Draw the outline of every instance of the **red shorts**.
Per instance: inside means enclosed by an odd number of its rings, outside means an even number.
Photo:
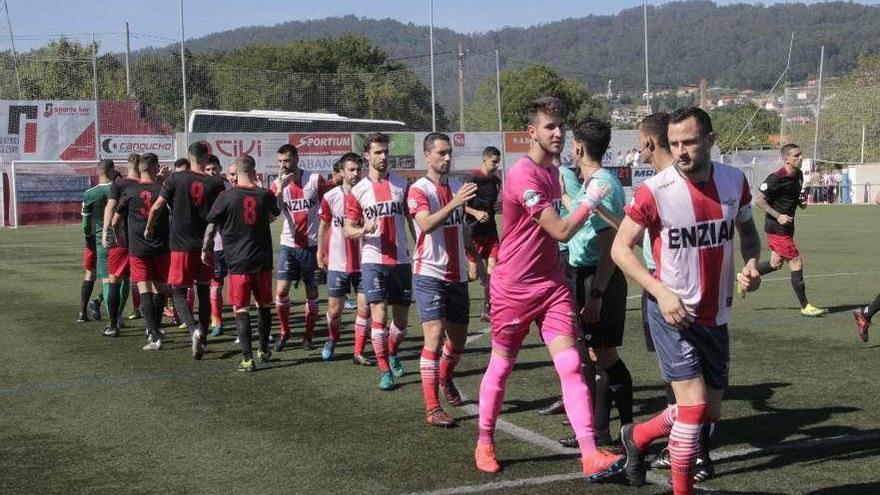
[[[140,257],[132,255],[129,256],[130,273],[132,282],[148,282],[153,281],[162,283],[166,282],[169,269],[169,254]]]
[[[232,273],[228,275],[228,287],[229,303],[236,309],[244,308],[250,305],[251,297],[251,293],[259,306],[269,305],[273,302],[272,277],[272,270],[255,273],[242,274]]]
[[[785,234],[773,234],[767,233],[769,248],[780,256],[785,259],[792,259],[799,256],[799,252],[792,236]]]
[[[97,255],[96,251],[91,249],[85,246],[83,249],[82,264],[83,270],[95,271],[97,264]]]
[[[485,260],[492,258],[497,259],[500,242],[497,235],[482,235],[478,236],[473,236],[472,239],[475,250],[480,257]],[[471,262],[474,262],[470,253],[468,253],[468,257]]]
[[[549,345],[556,336],[577,337],[573,316],[572,294],[568,285],[564,283],[556,284],[549,283],[539,287],[503,288],[490,284],[492,345],[506,350],[515,355],[519,350],[532,322],[536,322],[544,342]]]
[[[108,261],[108,273],[117,278],[124,278],[129,276],[129,264],[127,247],[117,247],[119,246],[109,248]]]
[[[170,267],[168,275],[168,283],[173,286],[183,286],[190,287],[195,282],[208,284],[213,276],[213,266],[204,264],[201,260],[201,253],[198,249],[191,251],[171,251],[170,256]]]

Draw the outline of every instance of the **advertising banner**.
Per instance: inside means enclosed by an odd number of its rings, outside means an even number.
[[[149,152],[157,155],[160,160],[170,160],[174,158],[175,153],[173,135],[110,135],[101,133],[101,141],[102,157],[117,160],[125,160],[132,153],[144,154]]]
[[[352,150],[352,135],[348,133],[291,133],[288,141],[297,148],[300,158],[299,164],[300,168],[312,171],[329,172],[340,156]]]
[[[388,164],[389,170],[416,170],[416,162],[415,158],[416,150],[414,144],[414,134],[410,132],[393,132],[388,134],[390,141]],[[363,146],[366,134],[362,133],[356,133],[352,135],[352,149],[356,152],[363,150]],[[421,141],[419,141],[419,151],[421,148]]]
[[[632,170],[632,187],[634,191],[646,180],[651,177],[656,173],[655,169],[652,167],[633,167]]]
[[[277,172],[278,166],[275,160],[276,151],[281,145],[289,143],[290,137],[289,133],[178,133],[176,141],[177,157],[186,157],[188,144],[199,141],[206,142],[212,154],[216,155],[225,170],[237,157],[243,154],[247,154],[253,157],[257,165],[257,171],[261,173],[272,172]]]
[[[479,168],[482,162],[482,151],[489,146],[502,150],[502,134],[497,132],[458,132],[449,134],[453,150],[451,173],[455,175],[464,175]],[[427,133],[415,133],[414,138],[416,165],[416,169],[421,170],[426,169],[422,143]]]
[[[0,157],[7,161],[16,160],[90,160],[96,158],[95,125],[96,114],[94,101],[84,100],[0,100]]]

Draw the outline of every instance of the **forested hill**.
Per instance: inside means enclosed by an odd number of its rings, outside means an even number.
[[[811,4],[781,4],[770,6],[740,4],[720,6],[708,1],[689,1],[648,8],[648,15],[652,88],[695,84],[704,77],[712,84],[744,88],[769,88],[774,82],[785,65],[791,31],[795,31],[790,80],[801,81],[815,76],[818,70],[819,46],[826,45],[825,72],[829,75],[842,74],[853,68],[860,53],[880,53],[880,7],[841,2]],[[641,7],[622,11],[614,16],[592,16],[568,19],[526,28],[506,28],[479,34],[460,34],[447,29],[435,29],[436,52],[456,51],[459,40],[473,53],[485,53],[499,46],[504,66],[545,63],[585,82],[594,91],[603,90],[608,79],[624,90],[638,90],[643,84],[644,66]],[[292,21],[268,27],[249,27],[216,33],[187,42],[194,52],[226,51],[254,42],[279,44],[351,33],[366,36],[385,50],[391,58],[399,58],[411,65],[426,65],[428,58],[413,58],[428,52],[428,26],[401,23],[390,19],[376,20],[348,16],[309,21]]]

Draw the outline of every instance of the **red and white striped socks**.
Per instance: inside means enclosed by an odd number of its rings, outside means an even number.
[[[371,321],[371,340],[379,368],[383,373],[389,371],[390,367],[388,357],[388,350],[389,332],[385,327],[384,322]]]
[[[448,380],[452,378],[454,373],[455,368],[459,362],[463,353],[463,349],[454,349],[451,342],[447,340],[443,346],[442,355],[440,359],[440,365],[439,376],[441,380]]]
[[[644,451],[647,446],[656,439],[667,437],[670,433],[677,415],[677,405],[670,405],[664,410],[652,418],[644,422],[635,424],[633,428],[633,439],[636,446],[639,450]]]
[[[366,329],[369,322],[367,315],[358,313],[354,325],[354,355],[356,356],[363,355],[366,342]]]
[[[276,306],[276,314],[279,320],[280,332],[281,336],[289,335],[290,302],[288,296],[277,296],[275,304]]]
[[[439,374],[440,361],[436,352],[423,348],[421,352],[420,365],[420,372],[423,395],[425,403],[426,411],[430,411],[440,406],[438,396]]]
[[[306,340],[312,340],[314,333],[314,331],[318,317],[318,299],[308,299],[304,307],[305,332],[303,338]]]
[[[706,403],[688,406],[678,406],[678,412],[670,433],[668,444],[671,462],[671,471],[674,495],[689,495],[693,493],[693,474],[697,455],[699,451],[700,433],[704,416],[707,410]]]
[[[338,341],[340,337],[340,332],[341,318],[332,319],[329,313],[326,315],[328,330],[328,336],[330,340],[334,341]]]
[[[397,355],[400,346],[404,339],[406,335],[406,328],[400,329],[392,322],[390,326],[389,334],[388,338],[389,348],[389,355]]]

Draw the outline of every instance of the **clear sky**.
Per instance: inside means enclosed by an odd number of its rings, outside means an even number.
[[[125,20],[129,22],[132,31],[159,37],[151,44],[164,45],[163,39],[174,40],[179,38],[179,1],[173,0],[8,0],[11,21],[15,34],[17,49],[22,50],[43,44],[54,35],[64,33],[74,38],[89,39],[92,32],[97,32],[103,48],[113,50],[121,48],[117,36],[102,33],[122,33]],[[351,14],[371,18],[392,18],[405,22],[429,24],[429,0],[337,0],[313,1],[273,0],[184,0],[186,38],[198,37],[214,32],[250,25],[271,25],[288,21],[312,19]],[[527,26],[572,17],[613,14],[625,8],[641,5],[641,0],[599,1],[521,0],[434,0],[435,26],[446,27],[462,32],[484,32],[508,26]],[[6,21],[1,19],[0,48],[6,49],[9,42],[6,29]],[[718,4],[741,3],[727,0],[715,0]],[[649,0],[649,4],[661,5],[665,0]],[[147,39],[141,38],[136,49],[146,45]],[[879,4],[880,0],[869,0],[858,3]],[[779,2],[770,0],[764,4]]]

